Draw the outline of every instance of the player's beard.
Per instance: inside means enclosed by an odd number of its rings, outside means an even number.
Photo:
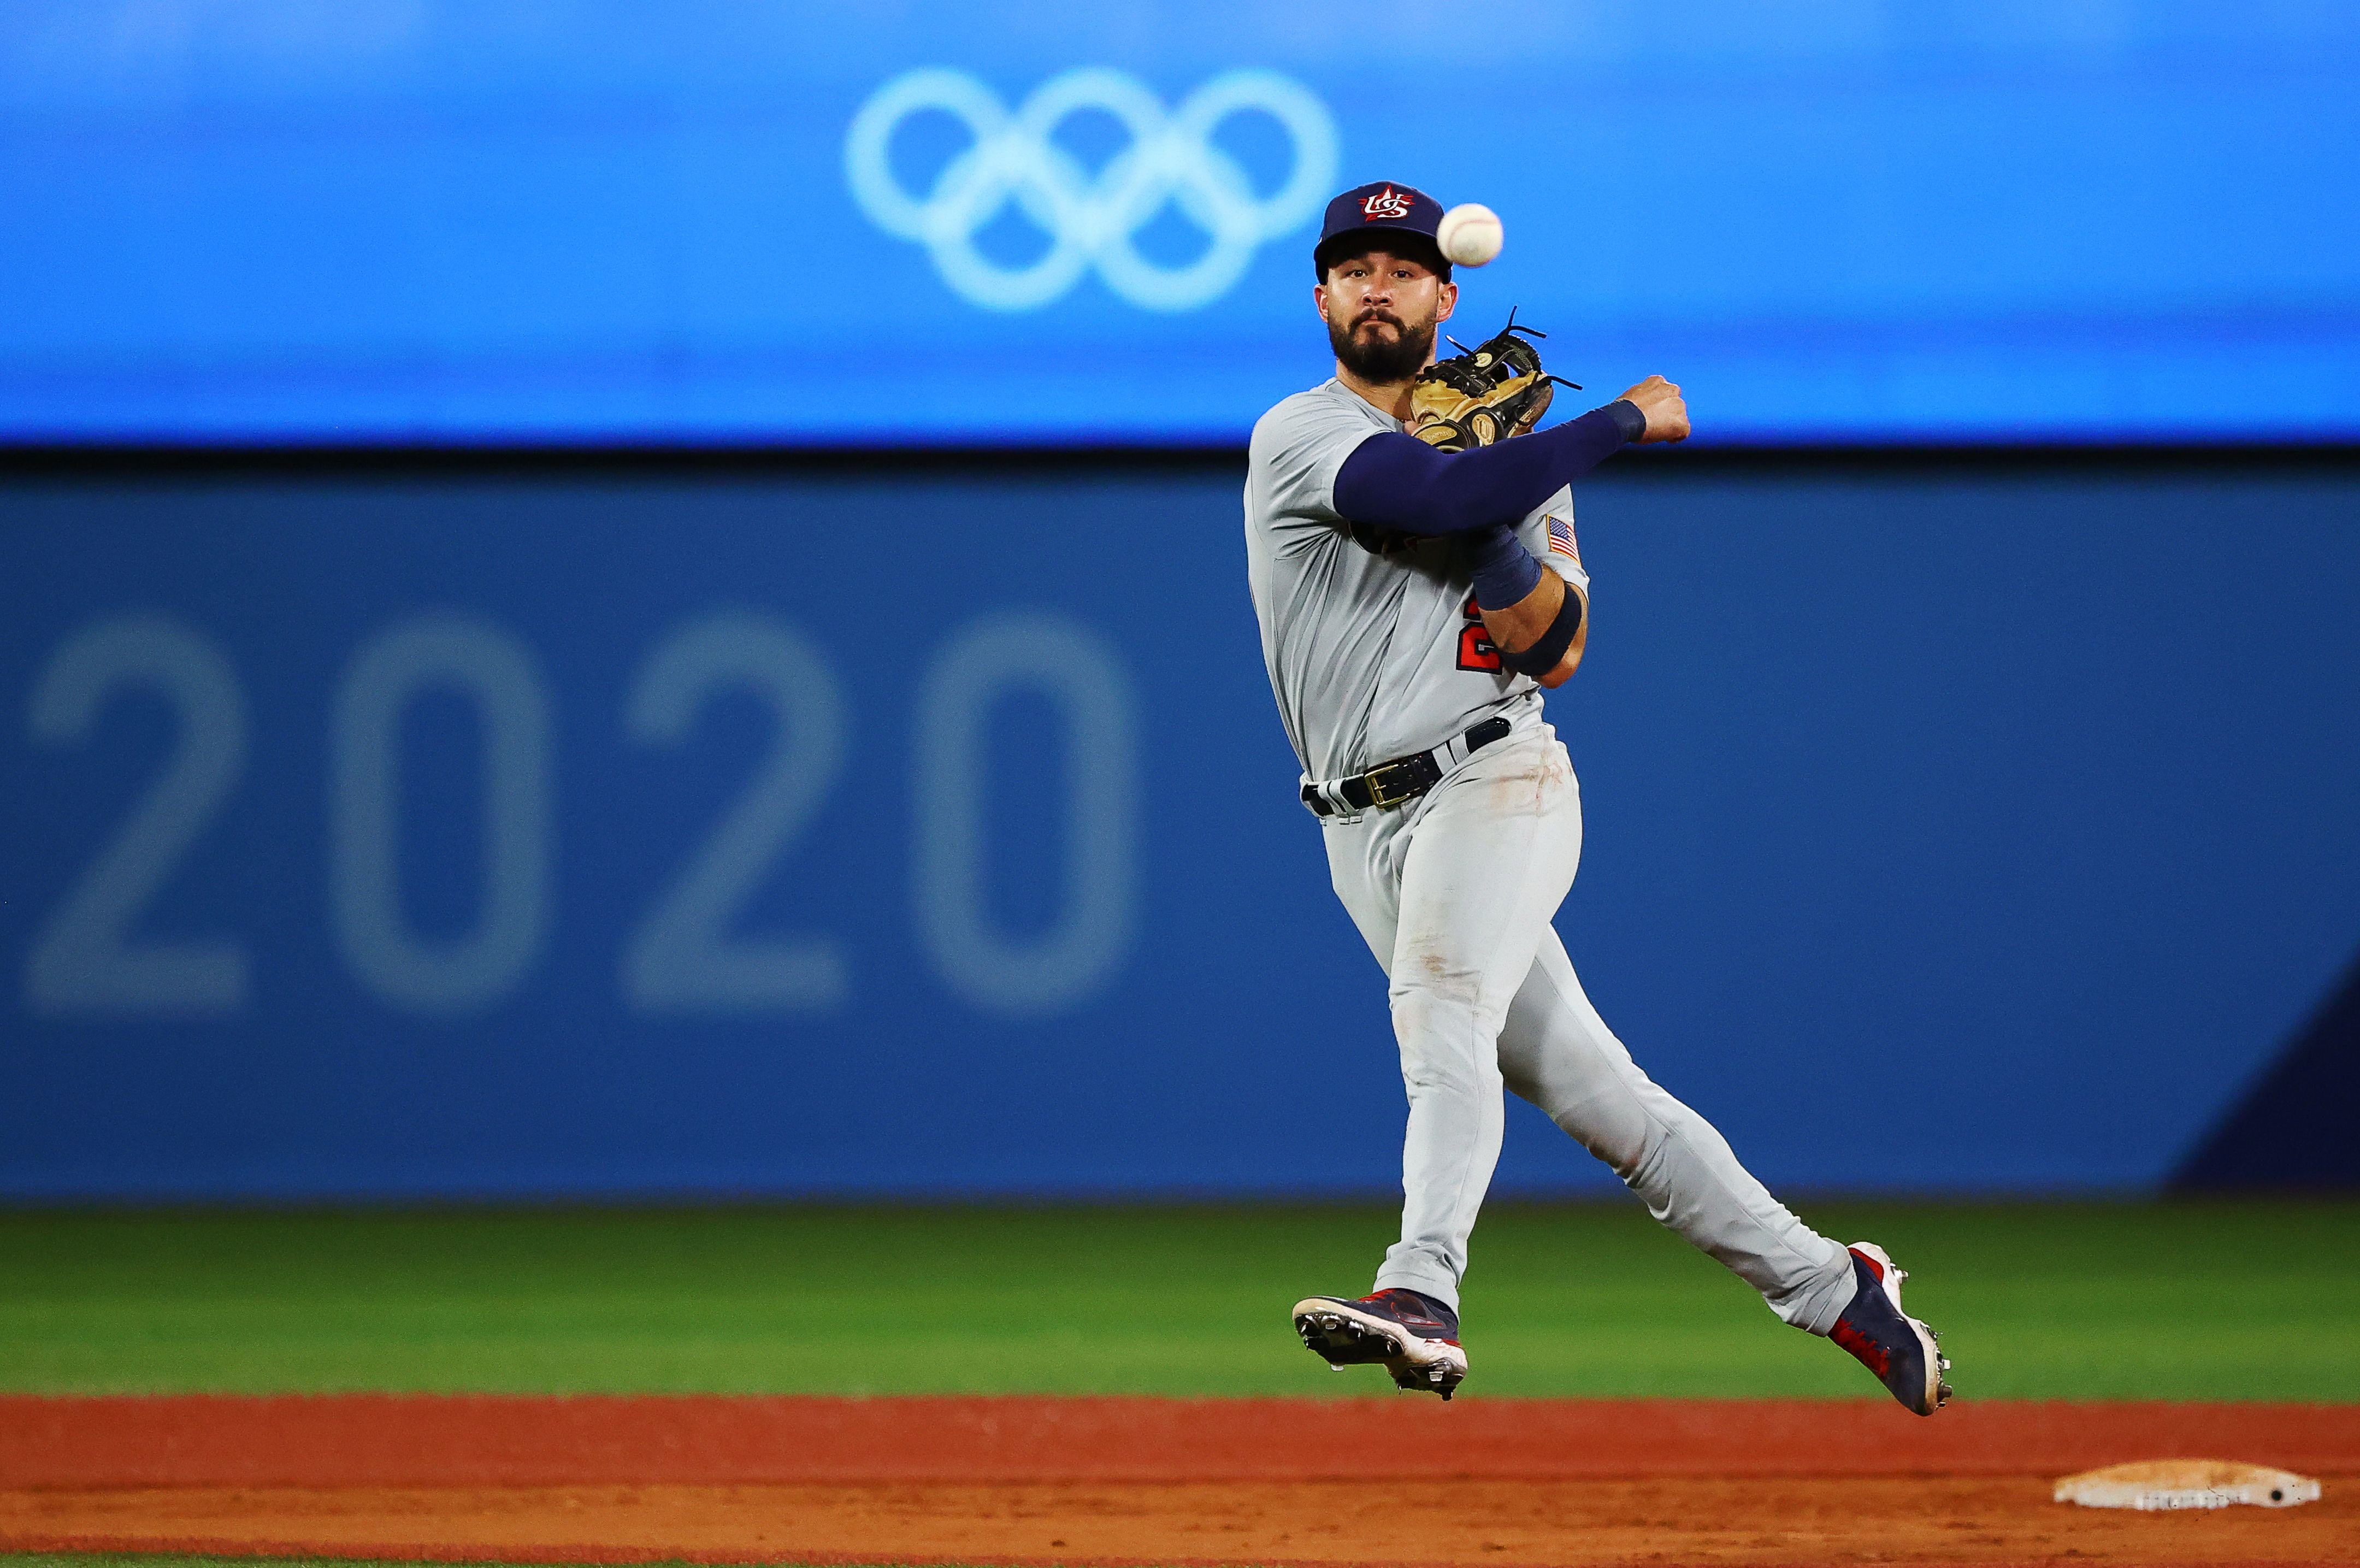
[[[1426,363],[1435,341],[1437,323],[1431,319],[1413,326],[1389,312],[1365,313],[1344,326],[1329,321],[1330,340],[1336,357],[1351,374],[1371,384],[1384,385],[1409,380]],[[1395,336],[1389,340],[1379,337],[1363,338],[1359,335],[1359,327],[1371,321],[1384,321],[1395,326]]]

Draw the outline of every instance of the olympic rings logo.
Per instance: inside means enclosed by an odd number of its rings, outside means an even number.
[[[1092,268],[1119,296],[1143,309],[1175,313],[1202,307],[1234,287],[1261,245],[1298,226],[1321,210],[1338,167],[1338,132],[1328,108],[1303,85],[1273,71],[1237,70],[1208,80],[1169,114],[1153,93],[1127,73],[1103,67],[1069,71],[1042,84],[1012,115],[989,87],[962,71],[923,68],[892,79],[869,98],[851,121],[845,149],[847,177],[858,205],[887,233],[924,245],[945,284],[974,304],[1002,313],[1038,309],[1063,296]],[[890,142],[904,121],[932,110],[960,121],[973,140],[921,195],[906,191],[890,167]],[[1266,113],[1284,129],[1292,148],[1291,175],[1276,192],[1258,197],[1246,172],[1211,137],[1225,120],[1246,111]],[[1052,138],[1067,116],[1095,109],[1120,120],[1131,139],[1094,177]],[[976,236],[1011,202],[1051,239],[1047,252],[1026,265],[1002,267],[978,251]],[[1180,266],[1162,266],[1139,253],[1136,235],[1168,202],[1211,237],[1202,255]]]

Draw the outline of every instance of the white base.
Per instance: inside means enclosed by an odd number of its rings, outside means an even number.
[[[2218,1508],[2234,1506],[2284,1508],[2317,1500],[2322,1493],[2320,1481],[2265,1466],[2217,1460],[2180,1459],[2124,1464],[2064,1477],[2056,1484],[2053,1500],[2090,1507],[2158,1511]]]

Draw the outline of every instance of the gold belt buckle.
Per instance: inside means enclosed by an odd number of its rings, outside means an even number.
[[[1390,793],[1382,781],[1385,775],[1399,772],[1406,774],[1410,771],[1398,762],[1385,765],[1363,775],[1373,808],[1390,808],[1415,796],[1415,779],[1400,794]]]

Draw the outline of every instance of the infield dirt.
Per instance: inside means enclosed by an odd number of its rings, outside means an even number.
[[[2360,1562],[2360,1406],[1979,1402],[1923,1421],[1873,1401],[1603,1401],[1351,1399],[508,1398],[357,1396],[327,1398],[0,1398],[0,1549],[148,1551],[559,1562],[630,1561],[1124,1563],[2274,1563]],[[2054,1475],[2106,1463],[2186,1453],[2255,1460],[2323,1477],[2324,1500],[2295,1509],[2153,1515],[2075,1509],[2049,1500]]]

